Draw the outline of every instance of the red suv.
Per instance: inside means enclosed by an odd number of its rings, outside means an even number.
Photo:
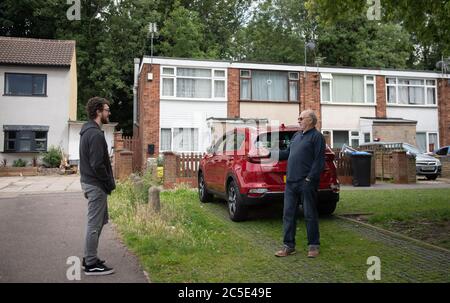
[[[230,219],[234,221],[242,221],[246,219],[249,206],[253,205],[283,201],[286,178],[287,161],[279,161],[262,154],[260,150],[284,150],[289,146],[292,136],[301,129],[297,127],[282,127],[263,129],[245,127],[237,128],[227,133],[211,147],[203,157],[200,164],[198,175],[199,198],[201,202],[208,202],[212,200],[214,195],[227,200]],[[320,214],[332,214],[339,199],[339,184],[336,173],[336,166],[334,162],[334,154],[327,145],[325,168],[321,175],[318,196],[318,209]]]

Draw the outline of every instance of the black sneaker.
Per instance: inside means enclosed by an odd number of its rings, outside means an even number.
[[[85,257],[83,257],[82,264],[82,265],[83,270],[86,266]],[[99,261],[102,265],[103,264],[107,261],[98,259],[98,263]]]
[[[84,270],[85,275],[108,275],[114,273],[114,269],[112,268],[110,268],[103,264],[98,261],[96,264],[90,266],[86,266]]]

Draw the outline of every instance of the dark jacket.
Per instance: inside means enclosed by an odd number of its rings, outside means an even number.
[[[279,152],[279,160],[288,160],[287,169],[287,182],[297,182],[302,180],[307,177],[317,183],[319,182],[321,173],[323,171],[325,163],[325,149],[326,145],[324,137],[317,129],[313,128],[304,133],[300,131],[295,134],[292,138],[290,144],[286,150]]]
[[[106,141],[103,132],[99,126],[95,121],[91,120],[83,125],[80,134],[80,144],[79,148],[80,164],[80,176],[81,174],[80,182],[97,186],[103,189],[109,195],[115,188],[115,184]]]

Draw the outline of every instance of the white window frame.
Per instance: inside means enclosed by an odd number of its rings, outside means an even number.
[[[365,75],[364,78],[364,98],[365,104],[376,104],[376,76],[374,75]],[[373,85],[374,89],[373,94],[373,98],[374,102],[368,102],[367,93],[367,86],[369,85]],[[368,77],[372,77],[373,79],[374,80],[369,80]]]
[[[161,127],[159,133],[159,145],[161,148],[161,141],[162,137],[161,132],[162,134],[162,129],[170,129],[171,131],[171,145],[170,150],[164,150],[160,149],[160,152],[168,152],[187,153],[197,153],[201,152],[200,145],[200,128],[196,127]],[[174,128],[189,129],[197,129],[198,133],[198,144],[197,149],[199,150],[183,151],[174,151],[173,145],[174,139]]]
[[[373,142],[373,138],[372,131],[366,132],[361,131],[360,134],[361,134],[360,137],[360,144],[365,143]],[[365,142],[365,134],[369,134],[369,141],[367,142]]]
[[[364,76],[363,81],[364,85],[363,90],[363,94],[364,102],[357,103],[353,103],[333,102],[333,73],[321,73],[320,76],[321,80],[320,81],[320,102],[323,104],[341,105],[372,106],[377,106],[376,83],[376,75],[365,75],[341,74],[348,76]],[[374,89],[373,103],[367,101],[367,88],[368,84],[373,85]],[[323,100],[323,83],[329,83],[329,92],[330,100]],[[369,80],[368,77],[373,77],[373,80]]]
[[[427,130],[426,135],[426,142],[427,152],[432,152],[432,150],[429,150],[429,146],[430,142],[429,138],[430,134],[436,134],[437,138],[437,146],[435,146],[435,149],[439,149],[440,148],[439,137],[439,133],[436,131],[430,131],[428,132]]]
[[[407,77],[385,76],[385,82],[386,90],[385,88],[386,104],[388,106],[411,107],[438,107],[437,84],[437,79],[432,79],[412,77]],[[399,104],[398,101],[399,95],[398,91],[399,86],[404,87],[422,87],[424,91],[424,104]],[[388,87],[395,87],[395,91],[396,97],[394,103],[388,103]],[[399,84],[399,79],[414,80],[421,80],[425,83],[423,85],[413,84],[415,85],[405,84]],[[428,100],[427,88],[434,88],[435,96],[435,104],[429,104],[427,98]],[[391,84],[387,83],[388,78],[395,79],[395,83]],[[434,85],[428,85],[426,81],[430,81],[434,81]]]
[[[252,70],[248,69],[240,69],[239,78],[239,98],[241,101],[264,102],[288,103],[300,103],[300,93],[299,72],[294,71],[276,70],[273,69],[261,70],[258,69],[257,71],[280,72],[287,72],[286,78],[288,90],[287,95],[287,100],[280,101],[266,100],[253,100],[253,79]],[[250,79],[250,99],[241,99],[241,79]],[[291,82],[296,83],[297,87],[297,93],[296,100],[290,100],[290,86]],[[248,72],[249,75],[242,76],[242,72]],[[292,78],[291,75],[296,75]]]
[[[288,80],[293,81],[298,81],[299,79],[299,72],[288,72]]]
[[[227,68],[212,68],[197,66],[174,66],[162,65],[160,68],[160,99],[167,100],[181,100],[188,101],[186,100],[207,101],[227,101]],[[211,98],[201,98],[179,97],[176,95],[177,89],[177,78],[192,79],[206,79],[211,81]],[[211,77],[203,77],[181,76],[177,76],[177,68],[202,69],[206,69],[211,71]],[[173,92],[173,96],[163,96],[163,79],[168,79],[174,79]],[[224,81],[225,90],[224,97],[215,97],[215,81],[217,80]],[[173,75],[163,74],[163,69],[166,68],[173,69],[174,73]],[[224,77],[215,76],[215,71],[224,71]]]
[[[338,129],[323,129],[321,130],[322,134],[325,132],[330,132],[330,148],[334,148],[334,131],[347,131],[348,133],[349,143],[346,145],[351,146],[351,141],[357,139],[359,143],[357,144],[361,144],[361,140],[360,137],[362,133],[359,129],[342,129],[336,128]],[[358,132],[358,135],[352,135],[352,132]]]
[[[331,73],[321,73],[320,76],[321,80],[320,81],[320,97],[321,103],[331,103],[333,102],[332,85],[332,80],[333,78]],[[328,83],[329,87],[329,92],[330,100],[324,100],[322,99],[323,95],[323,84],[324,82]]]
[[[159,137],[159,142],[160,152],[166,152],[173,151],[173,128],[169,127],[162,127],[160,128]],[[161,149],[162,143],[162,129],[170,129],[171,135],[171,143],[170,150],[165,150]]]

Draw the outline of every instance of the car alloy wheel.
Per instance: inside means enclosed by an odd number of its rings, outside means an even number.
[[[199,173],[198,180],[198,190],[199,198],[200,202],[205,203],[211,202],[213,199],[213,195],[209,193],[207,189],[207,185],[204,179],[204,177],[202,173]]]
[[[234,215],[236,211],[236,192],[234,186],[229,186],[228,193],[228,203],[229,211],[231,215]]]
[[[203,175],[201,175],[199,179],[200,179],[199,181],[198,188],[200,197],[203,197],[204,195],[205,187]]]

